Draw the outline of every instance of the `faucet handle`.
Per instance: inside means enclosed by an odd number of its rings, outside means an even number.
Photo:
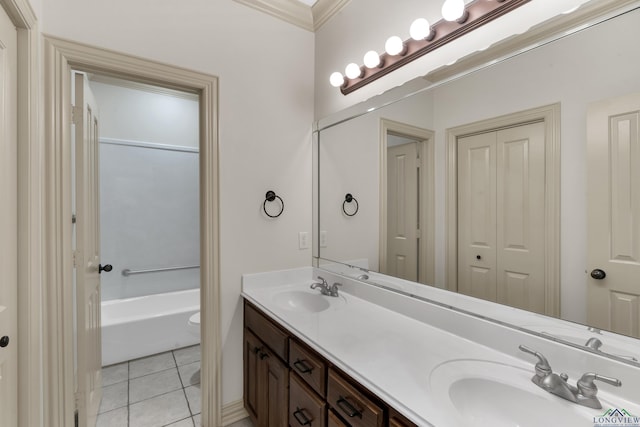
[[[588,397],[592,397],[596,395],[598,390],[594,382],[596,380],[601,381],[614,386],[620,387],[623,383],[618,379],[614,378],[600,375],[595,373],[585,373],[580,379],[577,383],[577,388],[581,394]]]
[[[537,376],[542,378],[547,376],[551,374],[552,370],[546,357],[540,353],[527,347],[523,345],[520,345],[519,348],[522,352],[528,353],[537,357],[538,361],[535,366],[536,374]]]

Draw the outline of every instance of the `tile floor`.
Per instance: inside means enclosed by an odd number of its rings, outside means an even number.
[[[103,395],[97,423],[97,427],[200,427],[201,398],[200,381],[200,346],[198,345],[125,362],[103,368]],[[228,427],[252,427],[251,421],[245,419]]]

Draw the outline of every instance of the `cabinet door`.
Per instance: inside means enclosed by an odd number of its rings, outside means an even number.
[[[257,426],[261,411],[260,404],[266,400],[260,396],[261,391],[259,390],[260,382],[260,366],[262,362],[259,357],[263,346],[260,340],[251,333],[246,328],[244,331],[244,404],[245,408],[249,414],[253,424]]]
[[[289,368],[274,355],[266,347],[264,351],[260,356],[264,371],[265,403],[268,412],[267,416],[260,420],[259,425],[267,427],[288,427],[289,393]],[[267,420],[267,423],[262,422]]]

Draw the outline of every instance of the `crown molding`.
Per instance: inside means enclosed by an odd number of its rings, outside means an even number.
[[[319,0],[311,7],[308,6],[297,0],[233,0],[239,3],[276,17],[306,30],[313,32],[319,28],[351,1],[349,0]]]
[[[351,0],[318,0],[311,9],[313,16],[314,31],[316,31],[325,23],[332,17],[341,11]]]

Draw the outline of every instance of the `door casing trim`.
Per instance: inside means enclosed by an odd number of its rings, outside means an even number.
[[[452,128],[446,129],[446,210],[445,215],[446,227],[445,247],[446,263],[446,289],[457,292],[458,249],[457,240],[457,186],[457,140],[461,137],[538,121],[545,122],[545,273],[545,315],[560,317],[560,158],[560,102],[549,105],[513,113]]]
[[[218,77],[45,35],[43,40],[44,66],[44,184],[43,188],[45,212],[43,258],[47,285],[43,290],[43,330],[44,417],[51,427],[64,427],[72,425],[75,410],[73,353],[69,351],[73,342],[73,318],[71,227],[71,94],[70,75],[71,69],[137,81],[198,94],[200,98],[200,201],[201,309],[202,363],[201,370],[202,416],[205,425],[221,425],[221,377],[219,247],[218,85]]]

